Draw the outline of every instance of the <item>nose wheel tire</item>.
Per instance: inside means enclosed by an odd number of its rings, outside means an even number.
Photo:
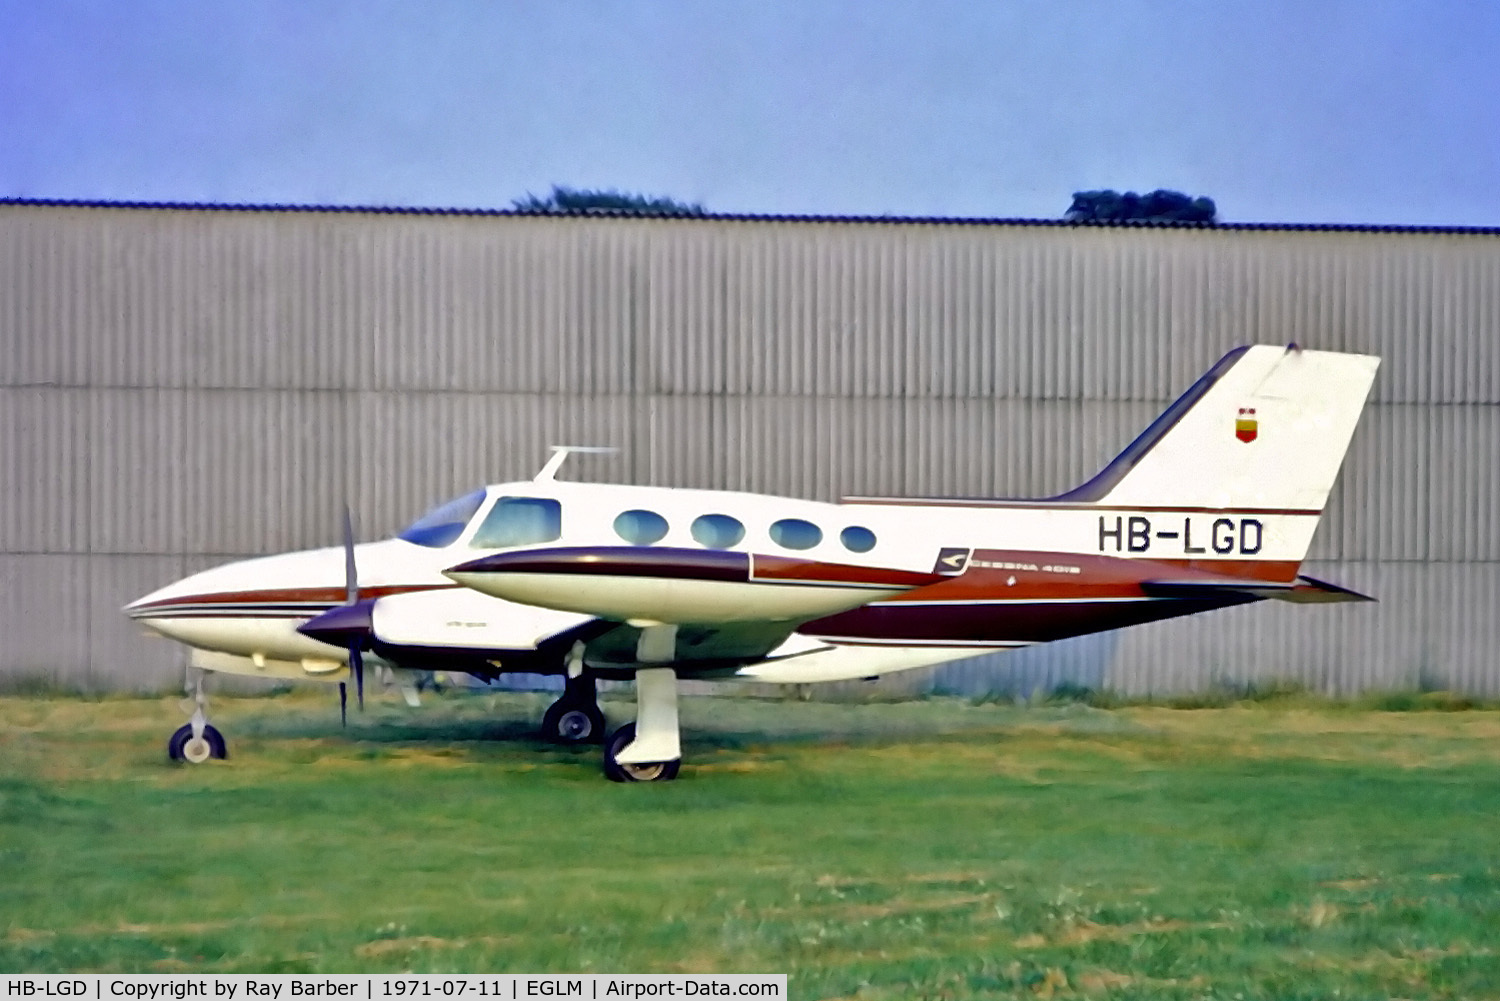
[[[616,782],[661,782],[674,780],[678,775],[681,763],[681,758],[660,762],[629,764],[617,761],[616,755],[635,740],[636,726],[632,723],[620,727],[608,740],[604,749],[603,769],[607,778]]]
[[[549,707],[544,715],[541,730],[544,739],[561,744],[571,744],[602,743],[606,732],[605,716],[596,704],[560,699]]]
[[[227,759],[227,745],[222,735],[213,725],[204,725],[201,737],[194,738],[192,724],[187,724],[178,729],[168,741],[168,752],[170,760],[195,764],[201,764],[211,759]]]

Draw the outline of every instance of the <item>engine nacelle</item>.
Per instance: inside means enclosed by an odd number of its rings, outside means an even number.
[[[759,621],[804,621],[845,611],[943,578],[929,574],[722,550],[697,550],[662,547],[562,547],[505,552],[470,561],[444,571],[448,577],[474,590],[515,602],[621,621],[645,621],[672,624],[708,624]]]

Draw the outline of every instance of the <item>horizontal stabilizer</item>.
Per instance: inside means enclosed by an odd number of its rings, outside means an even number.
[[[1206,577],[1178,580],[1150,580],[1141,582],[1142,592],[1153,597],[1180,599],[1214,599],[1237,598],[1248,600],[1280,596],[1294,589],[1295,585],[1288,583],[1249,580],[1242,578],[1217,578]]]
[[[1272,596],[1283,600],[1298,603],[1368,602],[1375,602],[1376,598],[1341,586],[1303,575],[1297,578],[1296,586],[1286,592]]]
[[[1158,580],[1142,581],[1141,588],[1145,594],[1155,597],[1182,599],[1209,599],[1240,598],[1245,600],[1270,598],[1296,603],[1323,603],[1377,600],[1372,597],[1340,586],[1305,576],[1299,576],[1295,582],[1287,583],[1225,578],[1221,579],[1205,578],[1177,580]]]

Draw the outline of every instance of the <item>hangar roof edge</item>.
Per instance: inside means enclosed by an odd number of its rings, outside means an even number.
[[[1257,223],[1249,222],[1205,223],[1143,220],[1121,221],[1077,221],[1013,217],[980,217],[759,214],[753,213],[652,214],[610,210],[591,210],[583,213],[522,211],[513,209],[253,203],[165,202],[0,197],[0,206],[265,213],[279,212],[393,215],[540,218],[638,219],[707,222],[764,222],[976,226],[1008,226],[1050,228],[1169,229],[1221,231],[1289,231],[1397,233],[1500,236],[1500,227],[1329,223]]]

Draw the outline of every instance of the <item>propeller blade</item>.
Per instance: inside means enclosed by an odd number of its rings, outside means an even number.
[[[343,513],[343,544],[345,557],[346,595],[345,609],[353,609],[359,606],[359,591],[352,516],[349,506],[346,502]],[[352,633],[349,637],[349,665],[355,680],[358,704],[360,711],[364,710],[363,687],[364,676],[361,644],[361,636]],[[345,685],[341,682],[341,708],[346,697]],[[368,618],[368,609],[364,613]]]
[[[341,717],[341,725],[347,727],[347,687],[345,682],[339,682]]]
[[[358,585],[351,511],[346,503],[343,513],[343,541],[345,556],[346,586],[346,603],[352,605],[358,601]]]
[[[363,685],[364,675],[362,653],[357,639],[351,642],[350,651],[350,666],[355,678],[359,709],[363,711],[364,707],[363,696]]]

